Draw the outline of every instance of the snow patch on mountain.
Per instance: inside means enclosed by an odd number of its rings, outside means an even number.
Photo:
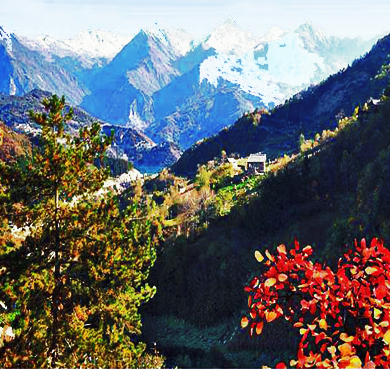
[[[4,44],[8,53],[11,54],[12,54],[12,42],[11,35],[5,31],[3,27],[0,26],[0,42],[1,40]]]
[[[294,86],[303,86],[304,84],[315,83],[316,71],[325,69],[324,59],[317,54],[309,52],[304,48],[304,44],[301,38],[296,33],[290,33],[281,39],[269,44],[269,48],[266,56],[260,57],[256,60],[258,64],[268,64],[268,73],[279,82]]]
[[[276,26],[272,26],[268,32],[263,36],[261,38],[261,42],[262,44],[267,43],[278,40],[284,36],[288,31],[282,29]]]
[[[177,56],[183,56],[189,52],[192,48],[194,44],[194,39],[192,35],[184,29],[178,28],[160,28],[157,24],[153,27],[147,29],[146,33],[151,36],[156,38],[166,45],[171,47]]]
[[[126,125],[128,127],[134,128],[138,129],[142,131],[145,130],[148,125],[148,123],[142,120],[142,118],[138,115],[137,110],[137,102],[135,98],[133,102],[130,106],[129,109],[128,121]]]
[[[92,30],[88,31],[84,31],[80,33],[75,37],[63,42],[77,53],[82,54],[88,54],[94,57],[103,57],[108,59],[112,59],[124,46],[130,42],[133,36],[125,36],[105,31]]]
[[[228,56],[221,53],[208,58],[200,65],[200,72],[199,83],[205,80],[217,88],[219,79],[228,81],[239,86],[240,89],[254,96],[261,97],[263,102],[268,105],[271,102],[279,102],[283,99],[285,95],[281,93],[274,79],[264,70],[257,64],[253,57],[253,54],[247,53],[241,58],[232,55]]]
[[[211,34],[204,40],[204,44],[211,48],[213,48],[217,51],[229,55],[240,56],[260,43],[261,39],[255,36],[251,33],[240,28],[231,18],[227,18],[225,21],[212,30]]]
[[[252,95],[261,97],[263,102],[267,104],[271,102],[278,103],[282,102],[286,97],[285,91],[280,91],[279,84],[286,84],[292,87],[302,87],[315,81],[317,72],[325,68],[323,58],[304,49],[303,43],[298,34],[290,33],[280,39],[265,45],[261,45],[240,57],[232,55],[228,56],[222,53],[209,57],[200,65],[200,75],[199,84],[205,79],[211,84],[217,87],[219,77],[239,86],[240,89]]]
[[[15,95],[17,91],[17,89],[13,78],[11,76],[10,79],[10,89],[9,94],[11,95]]]
[[[31,40],[24,37],[19,37],[20,40],[24,45],[33,50],[39,51],[46,55],[47,59],[50,60],[53,54],[61,57],[72,56],[87,57],[87,59],[95,59],[104,58],[109,60],[113,59],[118,52],[127,44],[128,44],[134,36],[123,36],[111,32],[94,30],[82,31],[73,38],[65,40],[58,40],[49,36],[40,36],[35,39]]]
[[[296,29],[295,33],[299,34],[300,37],[303,41],[304,46],[306,49],[311,51],[320,46],[325,45],[329,42],[328,38],[322,29],[315,27],[311,22],[307,21],[301,25]]]

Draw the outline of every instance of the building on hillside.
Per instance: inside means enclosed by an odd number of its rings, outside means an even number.
[[[227,158],[228,163],[230,163],[235,171],[237,171],[239,169],[237,164],[237,160],[234,158]]]
[[[252,154],[248,157],[247,164],[247,170],[248,172],[252,172],[255,174],[264,174],[266,169],[266,156],[267,155],[260,152],[258,153]]]

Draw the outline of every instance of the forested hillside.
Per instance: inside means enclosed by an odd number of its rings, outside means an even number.
[[[215,219],[209,218],[208,227],[187,237],[181,236],[165,245],[164,250],[158,257],[152,277],[158,292],[147,310],[146,325],[149,339],[156,341],[160,348],[182,365],[199,366],[253,367],[263,362],[273,366],[282,359],[289,358],[298,337],[281,323],[273,327],[265,326],[263,335],[251,341],[248,335],[233,329],[231,325],[238,324],[239,312],[247,308],[243,288],[258,265],[253,257],[254,250],[274,249],[280,243],[291,244],[295,236],[303,245],[312,244],[315,259],[335,265],[347,245],[351,245],[354,239],[377,237],[382,238],[386,244],[390,243],[390,195],[388,189],[390,182],[390,102],[385,96],[383,103],[363,106],[353,117],[341,121],[336,131],[313,149],[306,150],[275,172],[269,173],[251,192],[251,198],[246,203],[234,206],[228,215]],[[203,336],[208,337],[210,344],[198,342]],[[148,325],[148,320],[158,325],[158,329]],[[239,185],[228,186],[233,193]],[[184,358],[183,352],[189,353]]]

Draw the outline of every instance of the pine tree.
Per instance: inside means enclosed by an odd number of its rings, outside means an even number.
[[[146,346],[138,341],[141,325],[138,307],[153,296],[156,290],[145,282],[155,258],[155,244],[159,225],[150,203],[135,197],[126,209],[120,211],[119,201],[116,195],[102,188],[109,171],[99,169],[93,164],[102,159],[111,138],[101,137],[99,123],[81,129],[75,138],[66,133],[65,126],[72,118],[72,109],[66,109],[64,96],[61,100],[54,95],[50,100],[44,100],[45,113],[30,113],[32,120],[42,128],[41,145],[35,149],[31,159],[24,165],[10,165],[0,162],[0,224],[17,227],[13,238],[0,238],[0,299],[8,309],[0,312],[0,320],[9,322],[16,337],[0,348],[0,360],[4,366],[21,367],[136,367]]]

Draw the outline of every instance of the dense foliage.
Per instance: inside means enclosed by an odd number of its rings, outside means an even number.
[[[117,196],[101,187],[108,176],[108,170],[97,168],[94,163],[103,159],[105,150],[112,140],[107,137],[101,138],[99,123],[80,129],[79,134],[73,137],[66,133],[65,125],[72,117],[72,110],[64,112],[65,100],[54,96],[49,100],[44,100],[45,113],[31,113],[31,117],[42,129],[42,142],[23,165],[10,164],[0,161],[0,222],[1,226],[0,273],[0,298],[2,302],[1,321],[12,327],[14,339],[5,343],[0,349],[1,364],[6,367],[124,367],[149,365],[154,367],[159,363],[142,360],[145,345],[136,337],[140,334],[141,323],[138,307],[154,295],[155,289],[144,282],[156,256],[154,247],[158,236],[158,219],[150,203],[135,196],[128,201],[129,206],[121,210]]]
[[[360,245],[355,241],[354,248],[349,250],[339,259],[337,270],[333,271],[328,265],[311,262],[310,257],[313,251],[310,245],[300,250],[300,246],[296,240],[295,245],[290,251],[283,244],[278,246],[275,254],[265,251],[267,259],[258,251],[254,252],[256,259],[262,264],[261,275],[254,277],[245,289],[249,296],[248,301],[249,313],[241,319],[241,327],[250,327],[250,335],[260,335],[265,324],[282,317],[299,329],[301,337],[297,351],[297,360],[291,360],[288,367],[306,368],[311,367],[334,368],[373,368],[377,367],[386,368],[390,366],[390,315],[389,311],[390,301],[390,252],[380,240],[374,238],[369,246],[363,238]],[[277,367],[287,367],[281,363]]]

